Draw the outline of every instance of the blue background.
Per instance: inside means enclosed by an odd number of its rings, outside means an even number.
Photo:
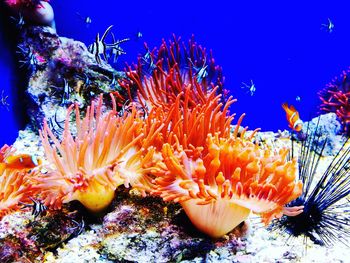
[[[97,32],[103,33],[109,25],[114,24],[113,32],[118,39],[132,37],[131,41],[122,46],[128,54],[118,60],[118,68],[123,69],[126,61],[130,63],[134,61],[139,53],[144,53],[143,46],[144,40],[151,47],[160,45],[162,38],[169,39],[174,33],[186,41],[193,33],[197,42],[208,49],[212,49],[217,64],[222,65],[225,78],[225,86],[238,101],[231,107],[231,111],[240,114],[244,111],[247,115],[243,123],[253,129],[259,127],[265,130],[287,129],[287,122],[281,104],[287,102],[296,106],[300,113],[302,119],[307,120],[318,113],[317,107],[320,103],[317,92],[349,66],[350,57],[349,48],[350,18],[349,20],[350,1],[324,1],[320,3],[316,1],[295,1],[288,3],[279,3],[279,1],[231,1],[167,1],[145,1],[121,1],[109,0],[89,1],[51,0],[55,11],[57,30],[60,35],[77,39],[89,44],[93,41]],[[1,13],[0,42],[0,93],[3,88],[9,97],[10,111],[0,106],[0,146],[4,143],[12,143],[17,136],[17,130],[25,124],[21,110],[26,109],[18,95],[18,81],[13,53],[15,44],[7,39],[9,34],[6,30],[3,15]],[[242,82],[250,83],[251,78],[257,87],[253,97],[240,87]],[[321,24],[328,23],[329,17],[335,25],[333,33],[321,29]],[[88,28],[75,12],[92,17],[92,23]],[[138,41],[135,35],[139,30],[143,36]],[[301,102],[296,101],[296,96],[301,96]]]

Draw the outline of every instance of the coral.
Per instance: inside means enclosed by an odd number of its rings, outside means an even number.
[[[221,67],[216,65],[212,53],[208,56],[205,48],[203,48],[195,42],[193,37],[189,40],[188,47],[174,36],[174,40],[169,42],[169,47],[164,39],[159,49],[150,51],[145,43],[146,55],[138,57],[138,63],[132,67],[128,66],[126,70],[126,75],[129,79],[124,79],[119,82],[121,86],[128,90],[129,100],[139,102],[145,110],[149,110],[154,106],[161,106],[166,109],[170,105],[174,103],[178,95],[186,89],[186,87],[190,87],[191,92],[188,98],[189,102],[189,107],[193,107],[198,104],[205,102],[209,93],[216,87],[217,95],[222,94],[221,101],[226,99],[225,95],[227,91],[223,87],[223,79]],[[134,94],[136,91],[136,99]]]
[[[169,144],[165,144],[162,151],[164,161],[160,165],[155,182],[156,186],[153,193],[159,195],[166,201],[180,202],[193,224],[201,231],[213,237],[219,237],[230,231],[249,216],[251,210],[262,215],[266,224],[275,216],[279,216],[284,205],[297,197],[301,194],[301,182],[295,183],[296,171],[296,160],[286,162],[287,150],[283,150],[278,154],[274,154],[267,150],[263,151],[257,145],[234,134],[231,138],[219,138],[218,134],[214,135],[209,134],[207,138],[207,153],[196,159],[189,158],[181,146],[174,150]]]
[[[102,95],[95,105],[94,101],[87,110],[85,117],[81,121],[79,107],[75,104],[75,114],[77,131],[74,138],[69,123],[69,119],[73,106],[68,109],[63,135],[62,142],[59,142],[46,123],[40,135],[49,165],[44,166],[46,171],[42,172],[38,170],[33,179],[36,189],[46,205],[53,208],[60,208],[62,203],[66,203],[76,199],[92,212],[99,212],[106,208],[113,199],[115,189],[122,184],[140,185],[147,186],[147,181],[145,164],[153,153],[151,149],[145,153],[140,149],[148,149],[147,138],[141,131],[142,123],[135,108],[129,115],[125,114],[121,117],[117,115],[114,97],[112,95],[113,109],[103,114],[102,109]],[[139,141],[145,137],[143,144]],[[53,140],[54,146],[49,143]]]
[[[318,94],[322,102],[320,106],[320,110],[324,112],[335,112],[342,124],[344,132],[350,134],[350,92],[349,71],[343,71],[339,78],[336,77],[331,83],[327,84],[325,88]]]

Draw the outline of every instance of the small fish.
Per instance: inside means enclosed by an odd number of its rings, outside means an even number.
[[[136,34],[136,38],[139,39],[143,37],[143,36],[142,32],[138,31]]]
[[[154,62],[153,55],[151,51],[149,50],[147,46],[146,47],[147,52],[143,55],[141,59],[142,59],[142,65],[148,65],[147,74],[152,74],[153,70],[157,67],[155,63]]]
[[[107,59],[107,55],[106,50],[107,52],[107,47],[105,41],[106,38],[111,29],[112,29],[113,25],[112,25],[108,27],[100,39],[99,32],[96,36],[96,38],[93,44],[91,44],[88,48],[89,52],[93,54],[97,63],[100,64],[102,63],[100,56],[101,55],[103,55],[105,62]]]
[[[334,25],[330,18],[328,18],[328,23],[326,24],[321,24],[321,29],[325,29],[327,32],[332,33],[334,29]]]
[[[110,49],[112,50],[112,54],[116,54],[115,55],[114,59],[121,54],[125,54],[124,50],[120,48],[120,44],[130,40],[131,39],[127,38],[121,40],[113,41],[113,43],[109,44],[106,43],[105,40],[107,36],[111,29],[112,29],[113,25],[112,25],[108,27],[100,39],[99,34],[99,32],[96,37],[95,42],[88,47],[89,52],[93,54],[95,57],[97,63],[101,65],[102,61],[100,55],[102,55],[104,59],[104,61],[107,61],[109,57],[106,50]],[[114,35],[111,36],[114,38]]]
[[[111,48],[111,53],[110,57],[113,57],[113,62],[114,64],[118,62],[117,61],[120,55],[126,54],[126,53],[120,46],[120,44],[124,42],[129,41],[129,39],[128,38],[121,40],[117,40],[116,42],[113,32],[111,32],[112,39],[114,44],[111,46],[107,45],[107,48]]]
[[[9,106],[10,106],[8,102],[7,103],[8,96],[6,95],[5,97],[4,92],[4,90],[2,90],[0,101],[0,105],[6,108],[8,112],[9,110]]]
[[[76,13],[79,17],[85,24],[87,28],[89,27],[92,22],[92,20],[90,16],[85,16],[87,17],[82,16],[79,12],[76,12]]]
[[[290,128],[297,132],[300,132],[302,129],[303,123],[301,119],[299,117],[299,112],[291,105],[289,108],[287,103],[283,103],[282,106],[286,113],[286,117]]]
[[[20,154],[18,155],[11,155],[5,158],[4,163],[6,166],[6,168],[13,169],[31,169],[41,164],[41,160],[37,159],[35,156],[27,154]]]
[[[19,13],[18,18],[11,16],[11,19],[15,22],[16,28],[21,29],[25,24],[24,18],[22,14],[23,13]]]
[[[193,68],[195,72],[194,76],[196,77],[197,83],[201,83],[203,79],[207,77],[208,75],[207,69],[208,65],[206,65],[206,57],[204,60],[203,64],[200,68],[196,67],[190,58],[188,58],[191,64],[192,64],[192,68]]]
[[[243,89],[247,89],[251,96],[253,96],[254,95],[256,91],[256,87],[254,83],[253,84],[253,80],[251,80],[251,84],[249,85],[243,82],[242,81],[242,85],[241,88]]]
[[[294,99],[298,102],[302,101],[301,100],[301,97],[300,96],[296,96],[296,99]]]
[[[21,208],[22,210],[26,208],[31,208],[32,212],[32,214],[34,217],[34,219],[41,215],[47,210],[47,206],[46,206],[39,200],[34,199],[31,197],[28,198],[32,201],[32,204],[28,204],[20,202],[18,203],[22,204],[23,207]]]

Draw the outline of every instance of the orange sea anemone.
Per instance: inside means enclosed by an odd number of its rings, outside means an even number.
[[[218,134],[208,135],[206,145],[208,152],[197,159],[189,158],[181,146],[175,148],[166,143],[162,148],[163,162],[159,163],[153,194],[159,195],[166,201],[174,201],[180,203],[194,225],[201,231],[214,238],[219,237],[227,233],[247,218],[251,211],[262,215],[265,223],[269,222],[273,217],[281,214],[284,205],[297,197],[301,194],[302,186],[301,182],[294,182],[297,173],[296,160],[286,161],[287,150],[282,150],[279,154],[275,154],[268,150],[263,150],[257,145],[238,136],[236,132],[229,138],[219,138]]]
[[[0,219],[5,215],[10,212],[19,209],[20,207],[19,203],[21,202],[25,203],[30,201],[29,197],[30,195],[31,188],[28,182],[28,175],[26,170],[6,169],[4,164],[0,164]]]
[[[58,141],[46,123],[40,135],[49,165],[41,166],[41,172],[38,171],[34,179],[35,188],[47,206],[54,208],[60,208],[62,203],[78,200],[88,209],[93,212],[99,212],[106,208],[113,199],[115,190],[120,184],[143,185],[147,186],[148,181],[146,176],[147,170],[145,162],[151,159],[152,149],[145,153],[141,149],[147,149],[148,138],[142,132],[142,122],[135,107],[130,114],[125,113],[121,118],[117,113],[115,101],[112,96],[113,109],[103,114],[102,109],[102,96],[95,105],[94,101],[86,111],[86,115],[81,121],[78,106],[75,106],[76,128],[76,134],[74,138],[69,124],[69,119],[73,106],[68,109],[62,142]],[[49,143],[53,140],[53,146]]]
[[[36,166],[28,160],[31,160],[28,155],[15,155],[15,150],[12,146],[4,145],[0,150],[0,219],[9,212],[20,209],[19,204],[21,202],[30,202],[31,187],[29,183],[29,179],[30,175],[28,174],[28,170]]]
[[[160,152],[164,143],[168,143],[172,145],[180,144],[187,153],[192,152],[191,157],[195,156],[196,148],[205,146],[206,138],[208,133],[219,133],[220,137],[230,136],[231,123],[235,114],[229,115],[229,108],[236,100],[229,98],[224,105],[220,102],[221,95],[216,95],[216,88],[206,95],[207,100],[194,106],[191,106],[190,97],[192,93],[191,87],[186,87],[184,91],[179,93],[176,97],[174,103],[169,105],[167,109],[161,106],[154,106],[145,120],[146,124],[146,128],[157,122],[163,126],[154,138],[152,145]],[[146,129],[144,133],[150,133]]]

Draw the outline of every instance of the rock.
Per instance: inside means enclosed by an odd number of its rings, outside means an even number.
[[[310,122],[306,122],[304,123],[302,132],[298,134],[298,138],[304,140],[305,138],[305,134],[315,134],[315,136],[319,138],[315,146],[318,152],[320,152],[324,143],[326,143],[322,155],[327,156],[335,155],[340,149],[346,138],[341,135],[342,127],[340,122],[339,122],[335,113],[328,113],[312,119]],[[309,131],[306,130],[309,129]]]
[[[66,118],[66,108],[73,103],[78,103],[79,107],[83,109],[90,104],[91,100],[100,94],[107,94],[118,91],[123,94],[118,84],[118,79],[124,77],[124,73],[115,71],[111,66],[103,61],[100,65],[96,61],[94,55],[90,53],[84,43],[71,39],[58,36],[52,28],[40,26],[28,26],[23,29],[19,46],[20,60],[23,66],[28,72],[28,87],[26,91],[29,101],[27,110],[34,129],[42,128],[43,120],[46,119],[51,129],[59,136],[62,131],[63,123]]]

